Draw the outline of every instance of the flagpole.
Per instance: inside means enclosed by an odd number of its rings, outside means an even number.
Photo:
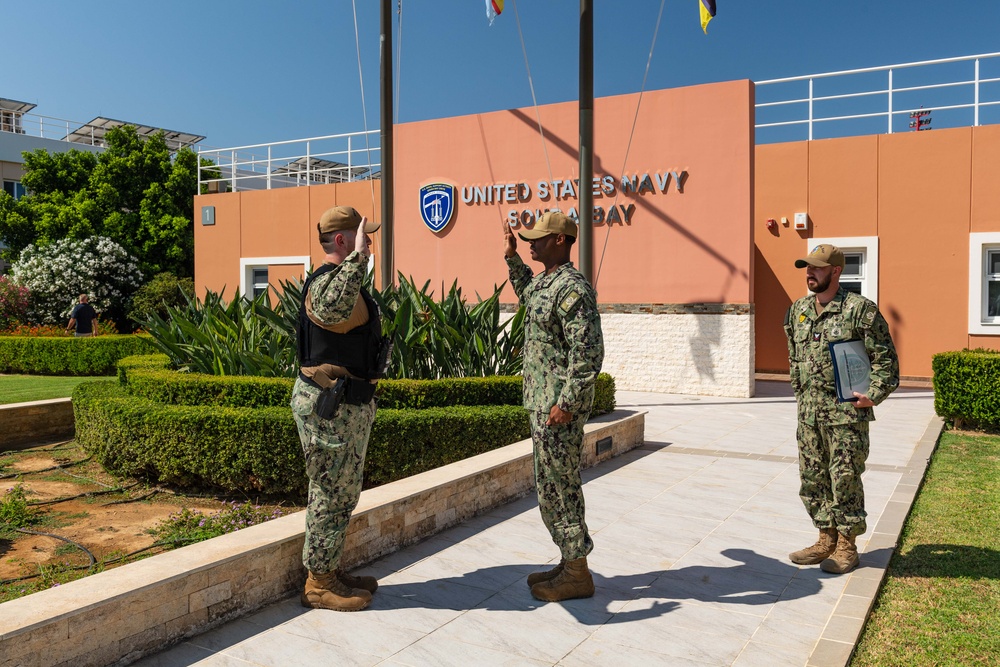
[[[593,17],[592,0],[580,0],[579,89],[579,240],[579,269],[587,280],[593,283],[593,191],[592,187],[593,169],[593,111],[594,105],[593,82]]]
[[[393,228],[394,207],[393,150],[393,130],[392,57],[391,0],[383,0],[381,7],[380,64],[380,80],[381,86],[380,105],[381,201],[381,241],[380,266],[381,284],[383,289],[394,284],[393,251],[394,247]]]

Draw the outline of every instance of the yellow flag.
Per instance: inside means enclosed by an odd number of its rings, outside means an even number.
[[[716,14],[716,5],[715,0],[699,0],[701,24],[703,30],[707,35],[707,25]]]

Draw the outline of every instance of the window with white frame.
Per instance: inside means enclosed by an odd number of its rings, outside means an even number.
[[[269,285],[268,280],[268,267],[252,267],[252,298],[255,299],[267,291]]]
[[[845,265],[841,274],[840,283],[845,290],[861,295],[876,302],[878,301],[878,236],[870,237],[836,237],[807,239],[806,254],[819,244],[828,244],[836,246],[844,253]]]
[[[969,270],[969,334],[1000,335],[1000,232],[970,233]]]
[[[1000,323],[1000,248],[986,250],[986,266],[984,278],[985,286],[984,292],[986,299],[984,306],[986,313],[986,319],[995,323]]]
[[[310,265],[311,261],[309,256],[276,256],[274,257],[253,257],[240,259],[240,293],[247,298],[255,298],[266,291],[269,287],[269,267],[273,267],[289,265],[296,267],[296,273],[300,269],[304,280],[306,267]]]

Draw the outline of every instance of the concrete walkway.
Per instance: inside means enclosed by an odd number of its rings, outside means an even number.
[[[589,560],[598,589],[595,598],[546,604],[534,601],[524,580],[527,574],[559,559],[531,497],[517,501],[371,564],[361,571],[379,576],[381,585],[370,608],[353,614],[303,609],[295,597],[196,637],[138,663],[143,666],[440,665],[637,665],[840,666],[846,663],[868,613],[940,428],[930,390],[899,390],[876,411],[868,470],[865,475],[869,532],[857,541],[863,552],[861,567],[844,577],[790,564],[787,553],[812,543],[816,534],[799,500],[795,433],[795,406],[787,384],[759,381],[755,399],[734,399],[619,392],[619,408],[647,411],[645,446],[584,473],[587,516],[596,547]]]

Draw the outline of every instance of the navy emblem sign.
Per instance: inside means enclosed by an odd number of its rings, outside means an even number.
[[[447,226],[451,219],[454,212],[455,194],[455,186],[443,183],[432,183],[420,188],[420,204],[421,216],[425,224],[434,232],[439,232]]]

